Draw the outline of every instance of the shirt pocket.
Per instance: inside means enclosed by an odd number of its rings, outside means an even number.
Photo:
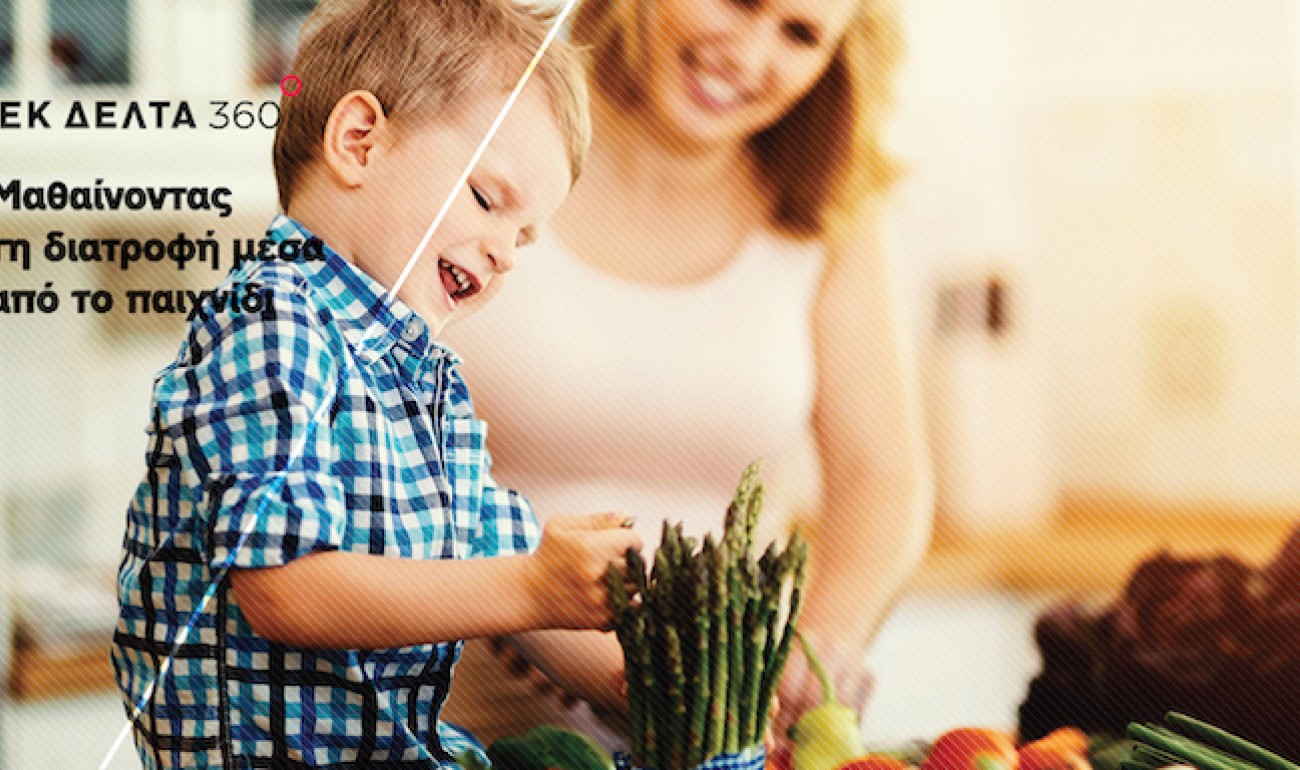
[[[451,490],[456,558],[468,558],[471,540],[478,529],[484,485],[487,474],[485,442],[486,438],[486,423],[474,417],[448,417],[443,420],[445,471]]]

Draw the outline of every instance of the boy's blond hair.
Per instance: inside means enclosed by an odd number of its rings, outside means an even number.
[[[300,94],[281,98],[281,116],[275,137],[273,154],[281,207],[287,212],[295,182],[306,165],[317,159],[326,123],[338,100],[353,90],[369,91],[378,99],[388,118],[401,127],[453,114],[468,94],[488,88],[505,94],[513,88],[545,37],[554,15],[546,11],[507,0],[322,0],[303,25],[291,72],[303,82]],[[557,39],[552,42],[533,74],[547,89],[558,126],[567,139],[572,179],[577,180],[589,146],[591,130],[584,62],[576,47]]]

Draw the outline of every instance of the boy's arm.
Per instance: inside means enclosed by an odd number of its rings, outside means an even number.
[[[610,559],[618,559],[631,543],[616,517],[568,518],[548,527],[536,555],[499,564],[431,562],[341,553],[349,517],[346,492],[332,470],[338,445],[332,417],[350,363],[304,291],[285,274],[266,271],[262,308],[257,312],[237,312],[229,307],[198,317],[183,364],[169,369],[154,386],[160,425],[174,440],[177,453],[203,484],[193,539],[218,579],[229,576],[241,609],[261,636],[305,646],[374,648],[450,640],[485,633],[507,633],[537,627],[596,628],[609,622],[602,576]],[[537,543],[536,533],[498,528],[498,537]]]
[[[523,587],[535,584],[531,557],[452,561],[403,559],[333,551],[310,554],[281,567],[233,571],[231,579],[236,600],[255,631],[262,637],[296,647],[344,649],[390,648],[486,635],[515,633],[524,629],[550,626],[545,606]]]
[[[637,535],[621,526],[622,516],[606,514],[587,517],[553,517],[544,529],[540,547],[534,554],[463,560],[417,560],[330,551],[310,554],[275,568],[232,570],[232,589],[243,613],[260,636],[295,647],[344,649],[387,648],[549,628],[589,629],[609,627],[611,615],[603,579],[609,561],[619,561],[628,547],[640,547]]]

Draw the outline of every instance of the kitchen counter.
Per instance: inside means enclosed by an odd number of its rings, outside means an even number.
[[[1119,591],[1135,564],[1164,546],[1181,553],[1198,554],[1228,551],[1260,564],[1279,550],[1300,516],[1300,511],[1176,506],[1116,496],[1066,496],[1057,511],[1040,529],[959,535],[941,524],[937,529],[931,550],[910,586],[901,607],[927,607],[926,601],[948,601],[953,612],[964,612],[962,602],[942,597],[1021,597],[1073,595],[1106,599]],[[67,652],[68,666],[61,659],[40,657],[39,651],[29,650],[15,662],[14,683],[25,684],[18,691],[35,696],[74,695],[80,690],[111,691],[112,684],[106,649]],[[1033,620],[1016,617],[1026,640]],[[991,606],[1006,608],[999,598]]]
[[[1267,562],[1279,551],[1300,520],[1300,509],[1158,502],[1129,496],[1104,494],[1064,495],[1055,513],[1037,528],[1012,531],[958,534],[945,527],[941,516],[930,552],[908,589],[916,593],[986,589],[1028,593],[1055,592],[1109,596],[1119,591],[1134,567],[1148,555],[1164,548],[1186,555],[1228,552],[1256,564]]]

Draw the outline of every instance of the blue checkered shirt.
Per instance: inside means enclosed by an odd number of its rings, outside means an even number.
[[[431,338],[425,321],[358,269],[327,248],[324,260],[245,262],[220,287],[261,283],[264,307],[256,312],[208,308],[194,317],[176,359],[155,378],[144,476],[129,506],[118,584],[120,610],[111,657],[145,768],[433,768],[478,745],[469,735],[438,720],[460,649],[460,642],[374,650],[301,649],[269,641],[254,633],[229,588],[227,569],[275,567],[314,552],[335,550],[395,558],[460,559],[530,552],[538,545],[538,526],[525,499],[491,481],[484,424],[476,418],[454,354]],[[281,215],[271,225],[274,239],[311,237],[301,226]]]

